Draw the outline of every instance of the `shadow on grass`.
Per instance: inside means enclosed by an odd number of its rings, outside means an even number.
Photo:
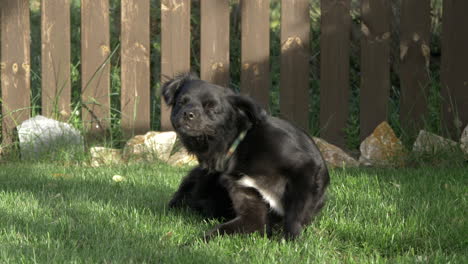
[[[83,260],[95,261],[142,262],[164,263],[169,262],[202,262],[222,263],[228,261],[200,247],[196,248],[184,246],[199,230],[202,220],[188,211],[167,211],[165,206],[175,188],[170,186],[179,179],[165,179],[163,175],[154,176],[149,168],[125,167],[115,169],[67,168],[62,171],[51,173],[52,165],[44,168],[26,165],[8,165],[3,167],[0,173],[0,197],[4,197],[0,203],[0,241],[4,246],[3,256],[31,259],[60,261]],[[111,181],[110,171],[117,171],[128,176],[125,182],[117,183]],[[168,172],[173,171],[170,177],[178,177],[179,172],[174,176],[174,169],[161,168]],[[139,171],[148,173],[148,175],[139,175]],[[103,178],[100,174],[110,176]]]

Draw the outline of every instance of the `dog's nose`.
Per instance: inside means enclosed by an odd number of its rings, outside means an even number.
[[[188,111],[184,112],[184,115],[185,119],[192,120],[195,118],[195,114],[191,111]]]

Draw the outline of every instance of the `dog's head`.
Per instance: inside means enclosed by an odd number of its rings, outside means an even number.
[[[172,107],[171,116],[171,121],[174,128],[177,132],[183,136],[192,137],[213,137],[218,138],[226,136],[228,132],[236,134],[250,126],[262,121],[266,117],[266,112],[258,105],[249,98],[241,95],[237,95],[229,89],[212,84],[201,80],[192,74],[182,74],[166,82],[162,88],[162,95],[167,105]]]

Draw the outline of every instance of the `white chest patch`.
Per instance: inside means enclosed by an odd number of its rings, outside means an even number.
[[[244,176],[237,182],[242,186],[246,187],[255,188],[259,192],[264,200],[269,204],[273,211],[277,213],[282,216],[284,215],[284,209],[283,205],[281,201],[283,196],[286,185],[284,181],[280,181],[273,184],[269,184],[268,186],[265,186],[256,181],[252,178],[248,176]]]

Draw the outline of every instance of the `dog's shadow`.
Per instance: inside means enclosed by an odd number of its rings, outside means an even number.
[[[182,250],[186,250],[186,244],[200,241],[205,227],[213,224],[212,220],[205,222],[203,217],[188,209],[168,209],[167,204],[176,187],[168,183],[144,184],[140,181],[132,182],[127,178],[125,182],[113,182],[110,175],[109,179],[104,180],[97,177],[77,177],[59,173],[51,178],[49,168],[43,171],[32,166],[21,166],[14,170],[10,169],[4,171],[15,171],[8,174],[0,171],[0,193],[18,195],[22,201],[17,205],[26,208],[17,211],[13,210],[2,210],[0,228],[11,226],[20,233],[28,233],[31,237],[42,238],[49,236],[53,239],[59,240],[63,239],[63,224],[69,229],[68,240],[76,240],[76,247],[87,250],[91,247],[111,247],[114,241],[130,245],[142,243],[142,247],[132,247],[135,256],[154,257],[158,259],[164,259]],[[162,224],[160,229],[153,228],[152,234],[147,234],[152,242],[146,241],[145,236],[123,226],[131,226],[135,218],[126,216],[109,219],[110,211],[127,213],[135,211],[137,214],[144,215],[147,221],[155,225]],[[199,260],[208,257],[219,258],[215,256],[207,256],[190,247],[190,255]],[[47,212],[43,215],[32,216],[35,210]],[[173,235],[182,229],[192,230],[188,233]],[[177,226],[171,231],[171,221],[178,222]],[[4,206],[8,209],[8,204],[14,201],[5,201]],[[115,223],[116,218],[120,221],[130,221],[126,223]],[[27,216],[23,210],[32,210]],[[49,219],[52,213],[56,219]],[[155,218],[148,221],[148,215]],[[26,246],[25,251],[32,249]],[[46,249],[42,254],[48,254]],[[61,220],[65,222],[60,226]],[[111,209],[101,210],[106,207]],[[49,253],[53,253],[52,247]]]

